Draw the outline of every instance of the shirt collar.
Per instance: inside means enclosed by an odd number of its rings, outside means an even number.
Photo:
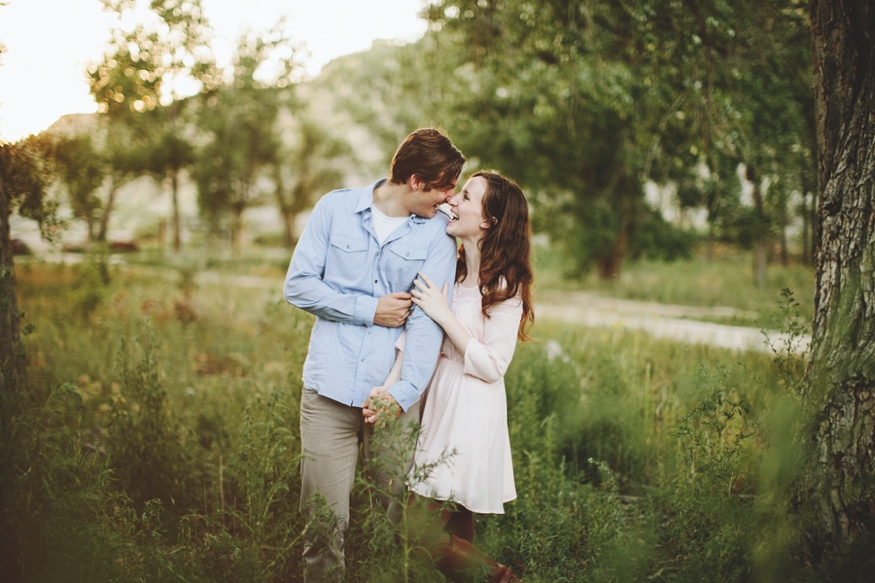
[[[384,183],[387,179],[380,179],[369,187],[363,188],[360,197],[358,204],[355,210],[356,213],[371,209],[373,205],[373,193],[375,189]]]
[[[355,210],[356,213],[360,213],[366,210],[370,210],[373,205],[373,193],[375,189],[385,183],[386,179],[385,178],[377,181],[369,187],[363,188],[359,201]],[[409,216],[414,223],[423,223],[429,219],[413,214]]]

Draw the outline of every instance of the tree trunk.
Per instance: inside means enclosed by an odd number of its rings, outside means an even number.
[[[598,258],[597,268],[600,279],[608,281],[615,281],[619,279],[621,273],[627,245],[627,230],[624,224],[613,243],[607,255]]]
[[[171,181],[172,213],[173,235],[173,247],[175,252],[179,252],[181,244],[180,227],[180,221],[178,203],[178,197],[179,181],[178,170],[174,170],[169,173]]]
[[[811,238],[808,251],[811,262],[813,265],[817,247],[817,230],[818,210],[819,190],[812,193],[811,203],[809,206],[809,213],[808,220],[810,221],[811,231]]]
[[[810,265],[809,246],[810,234],[809,222],[808,202],[809,192],[804,192],[802,196],[803,197],[802,204],[802,244],[801,261],[804,266]]]
[[[287,248],[291,249],[295,247],[296,242],[294,234],[294,222],[295,216],[289,211],[285,211],[283,214],[284,225],[285,229],[285,243]]]
[[[292,210],[292,205],[289,203],[286,191],[285,183],[279,163],[274,162],[273,167],[273,174],[275,186],[275,194],[279,210],[283,218],[285,231],[285,246],[290,249],[295,246],[294,227],[294,214]]]
[[[780,254],[782,266],[786,267],[788,264],[787,232],[787,224],[786,201],[780,214]]]
[[[635,184],[628,166],[622,164],[617,170],[615,183],[610,190],[614,200],[614,212],[618,214],[620,219],[619,230],[610,248],[606,250],[597,260],[597,269],[600,279],[610,281],[617,281],[621,274],[623,263],[627,251],[629,232],[632,226],[634,207],[633,203]]]
[[[0,178],[0,390],[6,391],[18,386],[24,378],[24,352],[20,340],[19,313],[15,288],[14,264],[11,241],[10,216],[11,212],[9,196]]]
[[[97,234],[95,229],[95,225],[94,210],[90,209],[87,213],[85,217],[88,235],[88,241],[93,242],[97,240]]]
[[[713,224],[709,217],[707,234],[706,239],[706,261],[710,263],[713,259],[714,251],[714,231]]]
[[[230,232],[232,256],[238,257],[240,253],[241,243],[241,237],[243,225],[242,216],[245,207],[241,205],[235,205],[232,207]]]
[[[108,198],[102,214],[99,226],[99,231],[96,239],[101,242],[105,242],[107,237],[109,218],[112,211],[115,197],[117,191],[116,180],[114,177],[110,177],[110,181]]]
[[[841,549],[865,529],[875,516],[875,420],[875,225],[875,37],[875,5],[869,0],[811,0],[809,7],[812,27],[818,149],[819,196],[816,241],[816,289],[810,367],[805,393],[806,404],[816,416],[812,439],[817,458],[802,485],[801,498],[816,505],[821,532],[814,533],[816,543],[834,543]]]
[[[759,172],[751,165],[746,170],[747,179],[753,184],[753,197],[756,213],[756,219],[754,239],[754,252],[753,279],[755,287],[762,287],[766,284],[768,251],[767,253],[767,225],[762,194]]]

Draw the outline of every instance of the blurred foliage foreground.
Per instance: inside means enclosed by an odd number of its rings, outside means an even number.
[[[18,269],[19,293],[32,329],[26,339],[31,388],[5,387],[2,414],[10,439],[3,443],[2,486],[3,548],[22,549],[26,581],[172,581],[247,582],[300,580],[302,519],[298,513],[299,459],[298,405],[311,317],[283,303],[277,290],[252,290],[217,284],[195,288],[189,271],[156,278],[154,269],[113,267],[87,261],[76,267],[26,264]],[[506,380],[518,500],[507,505],[505,516],[477,517],[478,544],[530,581],[807,581],[833,578],[809,566],[803,536],[804,518],[791,513],[790,491],[803,449],[797,437],[803,421],[796,391],[805,363],[781,353],[770,356],[671,343],[616,329],[574,329],[539,323],[536,342],[520,345]],[[347,553],[349,581],[442,580],[435,571],[418,571],[373,500],[367,481],[357,481]]]

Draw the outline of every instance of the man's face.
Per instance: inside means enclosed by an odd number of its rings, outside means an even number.
[[[448,201],[455,192],[455,184],[443,189],[433,188],[427,191],[420,189],[414,190],[411,195],[408,211],[424,218],[431,218],[435,216],[437,212],[437,206]]]

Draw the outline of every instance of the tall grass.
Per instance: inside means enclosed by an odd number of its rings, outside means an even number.
[[[215,285],[192,288],[190,272],[167,278],[100,265],[58,266],[34,262],[19,268],[19,298],[35,331],[26,339],[31,379],[14,443],[4,444],[15,465],[2,519],[16,533],[26,581],[298,581],[301,576],[301,534],[306,526],[298,512],[300,438],[297,425],[302,369],[312,318],[284,304],[277,290],[256,290]],[[521,344],[506,378],[509,422],[518,496],[502,516],[477,516],[477,545],[531,581],[767,581],[815,580],[801,556],[803,524],[790,510],[790,491],[799,467],[799,407],[794,391],[801,368],[789,351],[783,358],[657,340],[639,333],[537,324],[538,342]],[[374,501],[373,486],[362,473],[353,495],[353,513],[347,548],[349,581],[441,581],[441,575],[410,560],[414,552]],[[76,285],[99,298],[94,306],[69,301],[68,289]],[[87,276],[103,269],[107,278]]]

